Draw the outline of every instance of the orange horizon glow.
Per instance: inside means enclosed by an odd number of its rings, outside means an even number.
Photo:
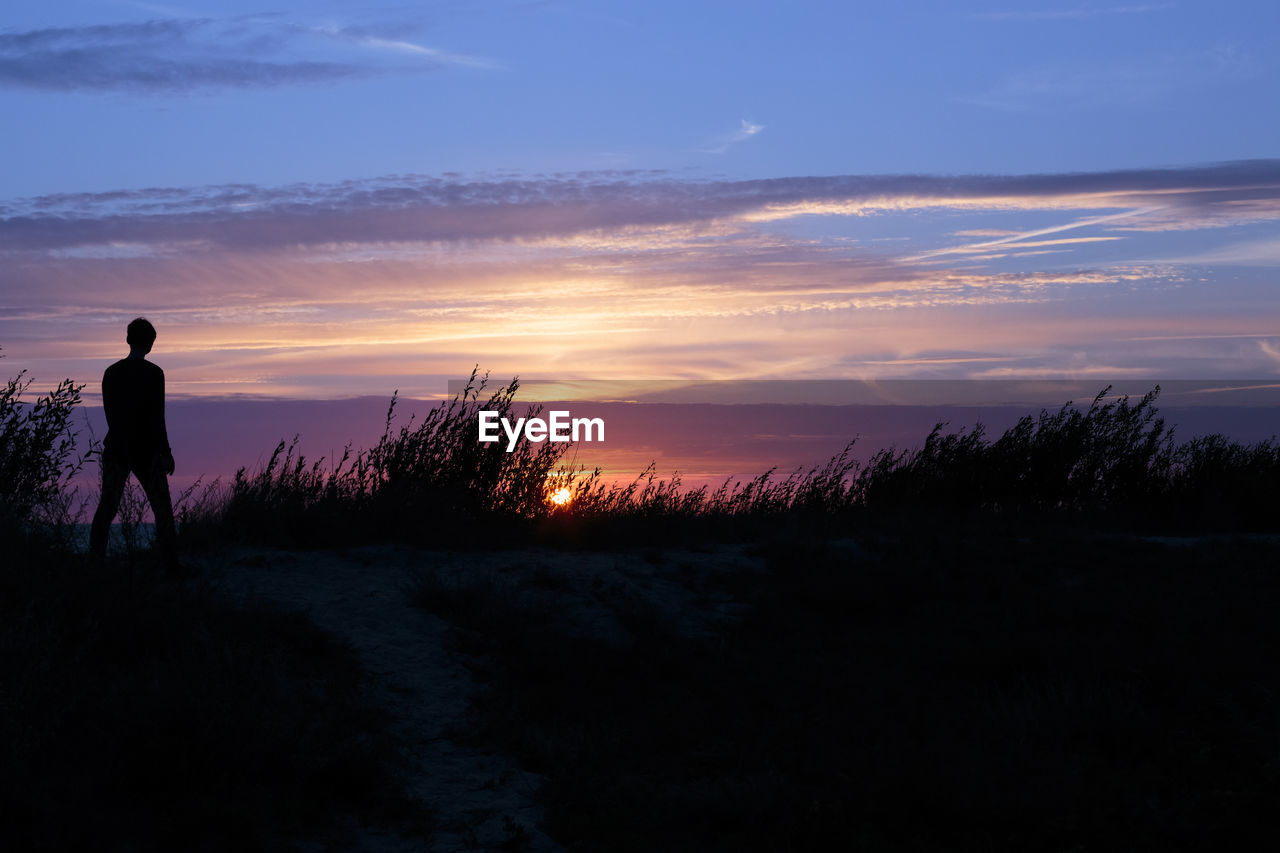
[[[741,201],[750,188],[687,212],[688,194],[704,190],[656,185],[653,194],[580,209],[571,194],[558,209],[569,217],[559,229],[539,230],[541,208],[502,203],[370,211],[386,229],[349,237],[340,222],[288,212],[254,214],[287,229],[290,239],[260,244],[246,238],[236,214],[220,214],[201,226],[176,214],[171,227],[194,230],[178,243],[159,214],[123,218],[131,236],[107,241],[90,228],[73,248],[24,249],[0,336],[8,371],[26,369],[43,384],[69,377],[95,391],[105,365],[125,354],[124,325],[135,315],[149,316],[160,334],[151,358],[165,369],[170,396],[329,399],[372,394],[436,397],[443,377],[465,376],[476,363],[496,377],[616,379],[983,378],[995,376],[1188,375],[1179,363],[1219,377],[1275,375],[1280,363],[1280,311],[1269,297],[1267,271],[1280,260],[1280,244],[1265,227],[1280,218],[1280,187],[1262,179],[1228,192],[1205,177],[1148,189],[1099,175],[1117,186],[1081,194],[1063,177],[1057,192],[922,195],[906,190],[885,196]],[[405,239],[405,221],[463,228],[451,239]],[[1205,247],[1188,257],[1186,233],[1199,230]],[[617,226],[595,224],[602,211],[617,215]],[[365,222],[360,208],[345,214]]]

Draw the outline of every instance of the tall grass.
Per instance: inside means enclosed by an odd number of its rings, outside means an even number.
[[[1158,386],[1138,400],[1110,397],[1106,387],[1087,405],[1064,404],[1060,409],[1027,416],[992,441],[981,424],[953,432],[939,422],[916,450],[884,449],[859,462],[853,441],[824,464],[783,474],[773,468],[749,480],[687,488],[678,475],[660,479],[653,463],[630,483],[605,482],[600,471],[562,464],[571,444],[519,442],[510,454],[502,443],[479,443],[476,416],[485,409],[509,418],[516,409],[517,380],[481,399],[487,380],[473,373],[464,393],[395,429],[397,398],[391,400],[382,437],[373,447],[353,454],[349,446],[334,464],[303,458],[294,442],[280,441],[266,465],[251,475],[241,468],[214,516],[221,528],[259,538],[326,544],[338,539],[401,538],[489,539],[530,530],[530,524],[553,528],[599,522],[643,524],[646,518],[699,522],[788,517],[820,518],[831,524],[867,516],[927,512],[951,518],[1068,519],[1115,524],[1180,525],[1256,529],[1275,526],[1274,496],[1280,489],[1280,445],[1273,439],[1246,446],[1217,434],[1180,443],[1157,411]],[[574,496],[568,506],[554,507],[548,496],[564,488]],[[524,415],[537,416],[542,407],[532,405]]]
[[[21,399],[34,381],[23,371],[0,387],[0,529],[9,535],[20,532],[28,534],[37,526],[64,525],[73,518],[76,495],[71,483],[86,461],[86,457],[76,453],[76,434],[71,422],[83,388],[67,378],[51,391],[29,403]]]
[[[265,464],[253,473],[242,467],[226,487],[216,483],[179,496],[179,521],[187,539],[211,535],[318,544],[388,538],[471,540],[519,534],[532,524],[569,525],[595,521],[640,523],[655,518],[698,522],[788,516],[839,520],[853,517],[926,511],[951,517],[1103,519],[1118,524],[1174,524],[1236,529],[1268,529],[1276,526],[1275,496],[1280,490],[1280,446],[1275,437],[1248,446],[1216,434],[1179,443],[1157,411],[1158,386],[1138,400],[1110,397],[1106,387],[1088,404],[1028,415],[992,441],[980,423],[954,432],[939,422],[917,449],[884,449],[859,462],[853,441],[824,464],[783,474],[772,468],[749,480],[687,488],[678,475],[660,479],[653,463],[629,484],[605,482],[600,471],[563,464],[571,443],[519,441],[510,453],[503,442],[478,442],[478,413],[489,409],[508,419],[541,414],[542,406],[517,404],[518,379],[485,394],[489,379],[473,370],[462,394],[397,426],[398,395],[390,400],[382,436],[372,447],[354,453],[349,445],[338,460],[308,459],[298,452],[298,438],[280,441]],[[0,390],[0,523],[30,528],[39,522],[75,520],[74,491],[68,487],[87,457],[77,455],[71,420],[82,388],[68,380],[30,405],[20,400],[32,382],[21,373]],[[553,506],[548,497],[565,488],[574,496],[567,506]]]
[[[1267,527],[1276,525],[1275,496],[1280,490],[1280,446],[1274,438],[1247,446],[1217,434],[1179,443],[1155,407],[1159,386],[1135,402],[1126,396],[1108,400],[1109,386],[1084,407],[1068,402],[1056,411],[1025,416],[995,440],[989,440],[981,423],[953,433],[939,422],[916,450],[883,449],[861,463],[854,457],[854,441],[822,465],[780,477],[774,468],[746,482],[726,482],[717,488],[682,489],[678,478],[657,480],[652,466],[631,484],[619,487],[602,483],[598,471],[584,476],[563,472],[558,483],[575,491],[572,506],[562,512],[579,516],[664,516],[751,517],[789,515],[849,516],[868,513],[933,512],[955,517],[978,515],[1013,517],[1109,518],[1122,523],[1209,523],[1219,526]]]
[[[398,397],[393,395],[386,415],[384,433],[373,447],[353,453],[349,445],[337,461],[309,460],[297,451],[298,437],[291,442],[280,441],[265,465],[252,475],[242,468],[236,473],[223,504],[203,519],[189,519],[194,528],[208,521],[226,531],[255,537],[304,543],[375,537],[481,536],[494,533],[492,524],[538,517],[546,512],[548,493],[568,444],[519,442],[511,453],[500,443],[479,443],[477,435],[478,413],[483,410],[495,411],[503,418],[511,418],[519,385],[516,379],[483,397],[488,381],[473,370],[463,393],[396,428]],[[530,418],[539,414],[542,406],[533,406],[520,413]]]

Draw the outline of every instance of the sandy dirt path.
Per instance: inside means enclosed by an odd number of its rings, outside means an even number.
[[[543,814],[535,799],[543,778],[520,770],[511,759],[461,746],[450,736],[466,726],[465,713],[476,686],[467,669],[446,650],[447,623],[410,603],[408,591],[417,572],[471,562],[474,558],[391,547],[368,547],[336,553],[245,549],[227,553],[209,573],[216,584],[240,600],[265,601],[308,614],[315,624],[350,642],[373,677],[373,701],[392,712],[395,730],[411,767],[410,791],[436,812],[436,830],[427,849],[436,851],[501,850],[555,851],[564,849],[541,830]],[[362,848],[369,851],[424,850],[422,841],[372,829],[362,830]]]

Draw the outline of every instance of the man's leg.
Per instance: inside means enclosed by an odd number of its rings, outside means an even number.
[[[112,454],[104,452],[99,458],[101,477],[100,501],[92,521],[90,537],[90,557],[97,561],[104,560],[110,528],[118,511],[129,471],[127,463]]]
[[[166,571],[175,572],[179,569],[176,550],[176,532],[170,492],[166,475],[159,465],[157,460],[153,460],[148,470],[134,470],[144,490],[155,520],[156,542]]]

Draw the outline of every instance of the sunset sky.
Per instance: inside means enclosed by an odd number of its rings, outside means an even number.
[[[503,378],[844,378],[848,377],[1261,378],[1280,376],[1280,108],[1280,6],[1273,2],[1063,3],[546,2],[199,4],[7,1],[0,15],[0,107],[9,118],[0,140],[0,345],[7,376],[25,368],[45,387],[68,375],[96,389],[104,365],[124,354],[124,323],[141,313],[160,330],[153,358],[166,369],[170,398],[244,396],[319,400],[392,393],[431,398],[476,364]]]

